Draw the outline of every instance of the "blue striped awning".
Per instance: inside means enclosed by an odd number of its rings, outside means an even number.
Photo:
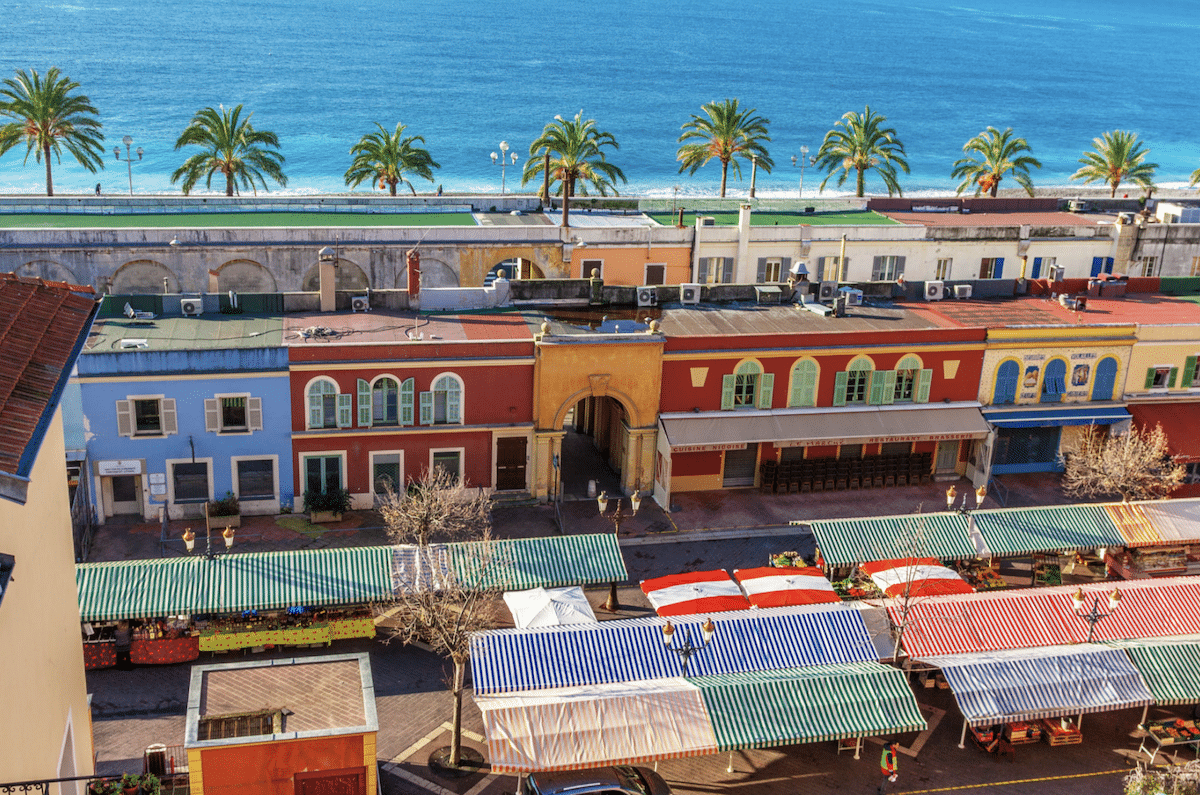
[[[1109,425],[1132,419],[1132,415],[1123,406],[1099,406],[1085,403],[1039,408],[1028,408],[1010,411],[984,411],[983,416],[992,425],[1003,428],[1029,428],[1058,426]]]
[[[968,518],[956,513],[930,513],[885,517],[813,521],[809,524],[817,540],[818,548],[825,563],[832,566],[916,557],[933,557],[946,560],[962,560],[975,558],[978,553],[970,537]]]
[[[968,724],[975,726],[1115,710],[1152,704],[1155,699],[1125,651],[1105,646],[1086,645],[1048,647],[984,653],[922,657],[921,661],[941,669]]]
[[[661,628],[667,620],[655,617],[532,629],[487,631],[474,636],[471,643],[472,676],[476,692],[483,694],[679,677],[683,672],[681,659],[663,644]],[[830,605],[778,608],[713,615],[718,630],[710,644],[690,658],[688,674],[698,676],[857,662],[878,659],[859,611],[847,605]],[[700,626],[706,617],[675,618],[677,646],[688,636],[697,644],[701,642]]]
[[[994,556],[1010,556],[1041,552],[1063,551],[1124,545],[1126,542],[1112,518],[1102,505],[1076,505],[1038,508],[1019,508],[974,511],[971,515],[988,551]]]

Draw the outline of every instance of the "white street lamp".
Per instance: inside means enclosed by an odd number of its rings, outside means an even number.
[[[809,148],[806,146],[801,146],[799,159],[793,155],[791,160],[794,167],[798,165],[800,169],[799,198],[803,198],[804,169],[806,165],[815,165],[816,158],[808,159]]]
[[[130,147],[133,142],[133,138],[127,134],[122,140],[126,148],[126,158],[129,183],[129,189],[130,195],[133,195],[132,180],[132,160]],[[139,147],[135,150],[139,161],[143,158],[144,151],[142,147]],[[117,160],[121,160],[119,147],[114,147],[114,154]]]
[[[505,169],[509,162],[508,157],[511,157],[511,164],[515,167],[518,161],[518,154],[514,151],[509,154],[509,144],[505,141],[501,141],[499,145],[501,152],[498,156],[496,152],[491,152],[490,155],[493,165],[500,163],[502,171],[502,195],[504,195],[506,189],[505,174]]]

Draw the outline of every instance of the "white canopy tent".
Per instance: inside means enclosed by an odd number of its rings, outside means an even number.
[[[576,623],[596,623],[597,619],[582,589],[577,586],[549,589],[538,587],[529,590],[506,592],[503,597],[513,616],[516,628],[545,627]]]

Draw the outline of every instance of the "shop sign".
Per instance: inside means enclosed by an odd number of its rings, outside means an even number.
[[[906,435],[825,439],[794,440],[774,442],[774,446],[778,448],[815,446],[835,446],[853,444],[870,444],[900,442],[935,441],[948,441],[981,438],[978,434],[971,432],[954,432],[952,433]]]
[[[135,460],[109,460],[96,462],[96,471],[99,476],[116,476],[139,475],[142,473],[142,464],[141,460],[133,459]]]
[[[721,443],[690,445],[685,445],[672,447],[672,454],[716,451],[741,450],[748,448],[746,442],[734,442],[732,443]]]

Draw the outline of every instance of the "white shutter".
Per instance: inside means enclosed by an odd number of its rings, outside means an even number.
[[[212,399],[204,399],[205,425],[207,432],[219,432],[221,428],[220,425],[220,412],[219,401],[214,398]]]
[[[132,437],[133,433],[132,401],[128,400],[117,400],[116,405],[118,433],[119,436]]]
[[[262,399],[257,397],[251,397],[247,399],[247,417],[248,429],[251,431],[259,431],[263,430],[262,412]]]
[[[176,407],[176,401],[172,398],[163,398],[160,405],[162,427],[164,435],[173,435],[178,433]]]

